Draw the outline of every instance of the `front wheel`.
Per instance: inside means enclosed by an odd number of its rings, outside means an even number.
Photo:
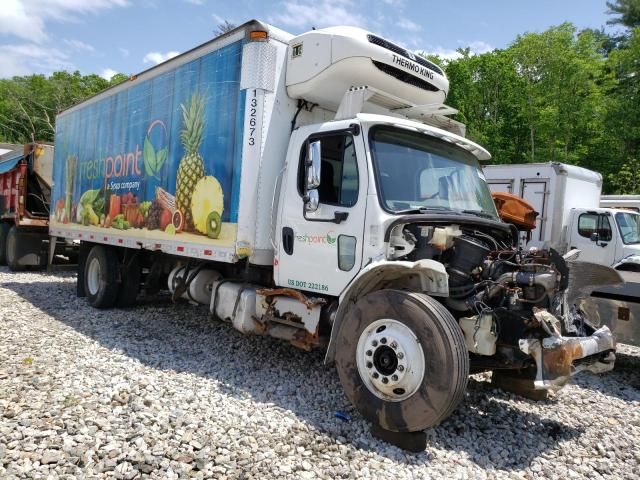
[[[336,366],[346,395],[363,416],[383,429],[399,432],[410,432],[423,430],[437,424],[450,415],[463,398],[468,380],[469,358],[462,332],[455,319],[442,305],[426,295],[394,290],[380,290],[364,296],[347,312],[338,332],[336,354]]]

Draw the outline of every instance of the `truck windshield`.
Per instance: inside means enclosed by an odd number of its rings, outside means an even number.
[[[636,244],[640,243],[640,215],[631,212],[627,213],[620,212],[615,215],[617,224],[624,243],[627,244]]]
[[[490,192],[476,158],[470,153],[445,141],[419,133],[396,128],[379,126],[373,128],[371,136],[371,149],[381,204],[386,210],[394,213],[425,210],[430,211],[454,211],[485,216],[492,219],[497,219],[497,213]]]

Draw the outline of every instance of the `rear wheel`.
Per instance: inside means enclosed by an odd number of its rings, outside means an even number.
[[[12,225],[9,230],[6,239],[6,261],[11,271],[17,272],[26,270],[26,265],[20,263],[20,243],[21,237],[20,233],[15,225]]]
[[[87,299],[92,306],[98,308],[111,308],[116,302],[119,288],[118,277],[118,258],[116,253],[112,248],[99,245],[93,246],[86,259],[84,277],[84,288]]]
[[[116,307],[125,308],[134,306],[140,289],[141,279],[141,266],[137,252],[132,252],[130,251],[124,254],[123,269],[124,273],[121,280],[116,302]]]
[[[347,313],[338,331],[336,363],[340,379],[347,396],[364,417],[384,429],[399,432],[414,432],[436,425],[451,414],[464,396],[469,375],[469,359],[462,332],[456,321],[442,305],[426,295],[392,290],[381,290],[369,294],[359,300]]]
[[[10,225],[6,223],[0,223],[0,265],[6,265],[6,246],[7,238],[10,227]]]

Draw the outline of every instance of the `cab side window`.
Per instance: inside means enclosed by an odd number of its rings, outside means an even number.
[[[318,190],[320,203],[325,204],[348,207],[355,205],[358,195],[358,173],[356,155],[353,136],[347,133],[324,136],[310,139],[310,141],[321,140],[321,181]],[[302,150],[298,171],[298,189],[301,195],[304,190],[306,146]]]
[[[579,216],[578,221],[578,232],[582,237],[590,238],[593,233],[598,233],[600,241],[611,241],[612,237],[612,232],[610,223],[607,215],[591,213],[584,213]]]

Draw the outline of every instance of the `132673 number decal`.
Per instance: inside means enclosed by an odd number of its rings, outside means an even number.
[[[257,114],[258,105],[257,90],[253,88],[252,92],[253,94],[250,99],[249,118],[249,129],[248,142],[250,146],[256,145],[256,138],[255,134],[256,132],[258,119]]]

